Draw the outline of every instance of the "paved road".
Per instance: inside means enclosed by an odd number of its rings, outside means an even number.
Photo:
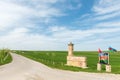
[[[79,72],[75,72],[67,71],[52,69],[42,64],[29,59],[19,55],[12,53],[13,61],[10,63],[6,65],[0,66],[0,80],[120,80],[120,75],[110,74],[99,73],[95,73]]]

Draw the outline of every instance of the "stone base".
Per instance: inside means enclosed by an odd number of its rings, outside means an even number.
[[[106,72],[111,72],[111,65],[106,65]]]
[[[97,70],[100,71],[101,71],[101,64],[99,63],[97,63]]]
[[[83,68],[87,68],[86,57],[80,56],[81,57],[71,56],[67,56],[67,65],[70,66],[74,66]]]

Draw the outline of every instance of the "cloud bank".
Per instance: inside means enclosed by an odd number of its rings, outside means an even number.
[[[119,25],[120,19],[119,20],[120,10],[119,4],[120,6],[120,1],[118,0],[96,0],[90,9],[91,13],[77,14],[77,17],[72,17],[74,13],[72,12],[76,11],[81,12],[78,10],[82,10],[82,7],[85,6],[82,2],[82,0],[69,0],[71,1],[64,0],[58,1],[60,0],[5,0],[0,2],[0,48],[6,48],[24,50],[67,50],[67,45],[70,41],[71,42],[75,43],[75,50],[97,50],[97,48],[101,47],[105,49],[110,46],[113,46],[118,48],[119,50],[119,46],[118,44],[120,39],[119,34],[120,36],[120,23]],[[66,21],[70,21],[70,19],[72,23],[65,24]]]

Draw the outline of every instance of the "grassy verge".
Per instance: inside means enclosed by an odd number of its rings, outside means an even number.
[[[0,65],[3,65],[11,62],[12,60],[12,58],[10,54],[9,55],[10,50],[8,49],[3,49],[1,50],[0,51]]]
[[[34,60],[42,63],[50,67],[60,69],[66,70],[77,71],[93,72],[99,72],[99,71],[98,71],[96,70],[98,59],[98,52],[93,51],[89,51],[85,52],[86,51],[79,52],[75,51],[74,54],[74,55],[79,56],[85,56],[87,57],[87,61],[88,67],[87,69],[84,69],[76,67],[69,66],[65,65],[66,63],[66,61],[67,51],[17,51],[17,53],[24,56]],[[110,73],[115,73],[120,74],[120,63],[119,65],[120,59],[120,53],[110,53],[110,63],[112,67],[112,72]],[[100,71],[100,72],[105,72],[105,65],[102,65],[102,71]]]

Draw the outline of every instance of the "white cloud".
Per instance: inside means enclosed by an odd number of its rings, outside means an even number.
[[[48,45],[52,43],[53,43],[50,37],[42,35],[43,34],[38,34],[36,35],[32,33],[29,33],[36,27],[38,27],[38,25],[37,26],[35,25],[37,21],[39,24],[39,25],[46,24],[54,20],[54,17],[58,17],[63,15],[62,11],[58,8],[52,6],[52,4],[56,3],[59,0],[48,0],[50,1],[44,0],[12,0],[3,0],[5,1],[0,1],[0,34],[0,47],[7,47],[12,49],[41,49],[46,48],[48,47],[44,44],[47,42],[48,42]],[[41,44],[42,46],[39,48],[39,47]],[[40,25],[39,27],[41,27]],[[29,46],[30,45],[32,46]]]
[[[95,18],[93,19],[98,20],[104,20],[112,18],[116,18],[115,17],[117,18],[120,14],[120,6],[119,8],[120,4],[120,1],[118,0],[97,0],[92,9],[93,12],[95,12],[94,16]]]
[[[95,25],[98,27],[101,28],[119,28],[120,26],[120,22],[116,21],[114,22],[103,22]]]
[[[104,15],[97,16],[93,19],[96,20],[104,20],[117,17],[120,15],[120,11],[116,12]]]
[[[60,26],[62,27],[56,26],[50,26],[49,29],[50,32],[59,32],[67,30],[65,29],[67,28]]]
[[[93,11],[94,11],[99,14],[103,14],[115,12],[120,10],[120,6],[119,8],[120,4],[120,1],[118,0],[97,0],[94,7],[93,6]]]
[[[77,19],[77,24],[81,24],[79,25],[84,28],[86,33],[90,33],[91,35],[81,39],[84,39],[82,40],[78,40],[83,42],[78,44],[80,45],[80,44],[82,45],[81,49],[85,49],[92,50],[94,47],[94,49],[98,47],[102,47],[105,51],[105,48],[111,45],[116,46],[114,47],[119,47],[117,43],[119,43],[120,27],[119,28],[120,24],[119,25],[120,19],[119,20],[120,15],[120,0],[97,0],[95,4],[94,4],[92,9],[93,13],[92,13],[88,15],[89,14],[84,14],[83,17],[80,17],[79,22]],[[90,26],[89,29],[90,30],[87,30],[86,26]],[[88,47],[85,46],[88,45]],[[92,48],[90,46],[91,44]],[[86,38],[88,39],[85,39]]]
[[[80,41],[80,45],[78,46],[83,45],[80,47],[82,50],[84,45],[85,48],[89,48],[85,46],[87,45],[96,44],[96,46],[99,46],[95,43],[102,42],[111,42],[108,40],[105,41],[104,38],[109,37],[108,35],[113,33],[117,35],[120,30],[119,25],[120,25],[118,20],[118,22],[114,21],[114,22],[105,21],[107,22],[102,22],[102,21],[98,24],[92,25],[95,27],[90,29],[80,30],[81,29],[75,30],[69,29],[69,26],[62,26],[54,25],[56,26],[47,25],[51,22],[52,23],[56,23],[55,18],[58,17],[63,16],[65,15],[64,11],[58,7],[53,7],[55,6],[51,5],[60,2],[59,0],[14,0],[3,0],[5,1],[0,1],[0,30],[3,35],[0,35],[0,47],[7,47],[11,49],[21,49],[40,50],[65,50],[67,47],[67,43],[71,41],[74,42],[79,43]],[[86,20],[82,22],[85,24],[88,24],[85,22],[93,21],[93,23],[96,19],[96,21],[106,19],[108,19],[112,17],[119,16],[118,10],[119,10],[118,6],[113,6],[112,10],[110,12],[107,8],[114,4],[110,4],[104,8],[100,6],[107,4],[108,3],[107,1],[104,3],[102,2],[103,0],[100,1],[98,7],[96,4],[93,9],[97,13],[92,14],[92,16],[96,16],[94,18],[89,16],[91,16],[91,14],[88,14],[82,17],[83,18]],[[81,7],[81,3],[79,2],[79,4],[77,4],[77,6],[69,4],[69,10],[71,7],[71,10],[76,8],[76,9]],[[42,30],[42,34],[41,32],[35,33],[37,32],[33,30],[35,29]],[[43,26],[45,28],[39,28]],[[114,40],[116,39],[111,39],[110,37],[110,40]],[[116,11],[117,11],[117,13],[113,12]],[[88,17],[87,19],[84,17]],[[79,1],[80,0],[77,0],[75,1]],[[116,26],[115,27],[115,28],[112,27]],[[3,33],[6,32],[6,34]],[[62,1],[65,2],[64,0]]]
[[[9,32],[9,34],[5,35],[0,37],[1,38],[0,41],[1,42],[0,45],[1,48],[6,47],[12,49],[16,49],[31,50],[39,50],[44,49],[42,50],[46,49],[51,46],[51,48],[53,47],[51,45],[53,44],[54,46],[53,39],[50,38],[50,37],[39,34],[38,36],[38,34],[34,34],[34,35],[29,33],[29,30],[26,28],[17,28],[15,29],[14,30]]]
[[[27,9],[18,5],[12,3],[8,3],[3,1],[0,1],[0,6],[1,4],[0,9],[0,30],[5,30],[7,28],[13,27],[11,26],[14,25],[18,20],[19,22],[19,18],[20,20],[22,16],[23,18],[23,16],[26,12]]]
[[[51,21],[52,19],[52,17],[61,16],[63,15],[61,11],[58,9],[51,6],[49,5],[56,2],[58,0],[55,0],[51,1],[53,0],[48,1],[40,0],[35,0],[37,1],[35,2],[39,1],[39,3],[36,3],[34,2],[36,1],[31,0],[27,2],[31,2],[31,5],[25,4],[27,5],[21,5],[24,4],[25,1],[22,1],[22,3],[18,3],[20,2],[16,0],[9,2],[9,0],[3,0],[5,1],[0,1],[0,23],[1,21],[0,26],[1,26],[0,29],[1,30],[12,27],[17,24],[18,25],[23,24],[23,27],[25,23],[26,25],[26,21],[30,21],[31,18],[38,18],[40,22],[41,21],[47,23]],[[33,5],[32,7],[32,5],[35,3],[35,8]],[[43,2],[45,4],[42,4]],[[41,1],[42,3],[40,3]]]
[[[11,49],[19,49],[36,50],[66,50],[67,46],[67,43],[71,41],[76,43],[76,41],[81,42],[82,39],[86,41],[82,41],[82,43],[81,44],[85,45],[93,43],[93,44],[99,42],[104,41],[104,39],[103,35],[105,35],[107,33],[113,33],[118,31],[119,33],[120,29],[120,28],[118,28],[112,29],[114,28],[109,29],[105,28],[107,29],[100,29],[84,30],[71,30],[64,27],[57,26],[53,26],[55,27],[49,29],[52,31],[52,35],[36,34],[31,34],[29,33],[29,29],[25,28],[17,28],[15,29],[5,36],[2,36],[0,42],[3,42],[1,43],[0,44],[1,48],[2,47],[7,47]],[[95,35],[97,34],[101,35],[99,36],[93,40],[89,41],[91,40],[89,39]],[[1,46],[1,45],[5,45],[3,46]]]
[[[56,27],[54,28],[53,28],[52,32],[53,30],[52,36],[53,38],[59,41],[60,40],[62,42],[76,41],[86,39],[88,39],[96,35],[101,35],[98,37],[95,38],[102,38],[104,35],[104,34],[109,33],[115,33],[120,31],[120,28],[119,27],[115,28],[95,28],[87,30],[72,30],[65,28],[59,29],[61,28]],[[109,34],[106,35],[107,37]]]

